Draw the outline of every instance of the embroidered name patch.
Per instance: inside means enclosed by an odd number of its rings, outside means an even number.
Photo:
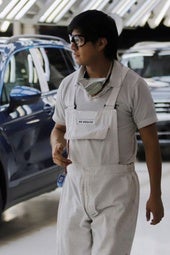
[[[80,119],[78,120],[77,121],[78,126],[79,125],[84,125],[82,124],[87,125],[92,125],[96,122],[94,120],[90,119]]]

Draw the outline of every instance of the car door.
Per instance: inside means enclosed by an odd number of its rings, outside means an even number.
[[[9,183],[12,187],[23,184],[25,185],[23,192],[27,193],[30,189],[30,185],[27,186],[29,177],[32,179],[32,189],[39,189],[41,185],[45,185],[37,176],[45,176],[41,173],[46,171],[53,166],[51,155],[51,150],[49,140],[50,133],[53,125],[52,116],[54,108],[54,102],[48,102],[42,96],[34,102],[18,105],[14,107],[7,107],[5,112],[6,116],[6,120],[1,126],[3,133],[7,140],[11,148],[11,152],[8,173]],[[2,96],[2,105],[10,105],[10,91],[16,86],[25,86],[29,88],[35,88],[41,91],[42,85],[44,88],[44,92],[49,91],[43,70],[41,70],[39,60],[35,64],[33,55],[38,49],[27,49],[19,51],[12,55],[6,67],[4,78],[4,82]],[[13,196],[18,196],[17,191]],[[37,177],[40,180],[37,183]],[[37,72],[37,65],[39,69]],[[21,192],[18,193],[22,196]]]

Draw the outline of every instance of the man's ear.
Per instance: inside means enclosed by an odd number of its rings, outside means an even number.
[[[108,43],[106,38],[104,37],[102,37],[98,39],[98,44],[99,50],[102,50],[106,47],[107,43]]]

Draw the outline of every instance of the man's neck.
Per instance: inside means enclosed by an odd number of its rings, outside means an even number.
[[[86,66],[86,71],[89,77],[92,78],[102,78],[106,77],[111,67],[112,63],[113,62],[109,60],[105,60],[107,61],[103,61],[100,65],[99,61],[97,64],[93,65]]]

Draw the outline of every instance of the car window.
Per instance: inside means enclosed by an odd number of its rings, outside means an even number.
[[[146,64],[145,65],[145,69],[143,71],[143,76],[147,78],[154,77],[166,76],[170,76],[170,64],[169,66],[170,60],[170,54],[167,55],[162,52],[157,52],[159,53],[155,53],[152,57],[148,59]]]
[[[59,86],[63,78],[68,75],[75,70],[75,68],[72,56],[71,57],[71,52],[65,49],[57,48],[40,48],[41,52],[43,56],[44,61],[43,63],[43,67],[47,80],[49,86],[49,90],[57,89]]]
[[[58,88],[63,78],[68,75],[75,70],[75,65],[70,51],[64,48],[48,47],[39,47],[35,48],[25,49],[17,52],[11,56],[5,70],[4,79],[3,89],[1,99],[2,104],[9,104],[9,96],[11,91],[16,85],[32,87],[38,89],[43,92],[48,92],[49,90],[53,90]]]
[[[122,55],[122,63],[129,67],[145,78],[157,77],[164,76],[170,76],[170,64],[169,66],[170,60],[170,51],[160,51],[158,52],[147,51],[143,52],[137,52],[129,53]]]
[[[13,55],[11,56],[9,61],[6,67],[4,77],[4,81],[2,95],[2,104],[7,104],[9,101],[9,95],[11,91],[16,85],[25,86],[36,88],[40,90],[40,85],[36,69],[30,53],[29,49],[17,52]]]
[[[39,77],[41,89],[42,92],[47,92],[53,90],[58,89],[59,86],[63,78],[75,70],[75,68],[72,56],[70,52],[65,49],[61,48],[47,47],[38,47],[40,48],[36,48],[30,49],[33,59],[37,68],[37,70]]]

